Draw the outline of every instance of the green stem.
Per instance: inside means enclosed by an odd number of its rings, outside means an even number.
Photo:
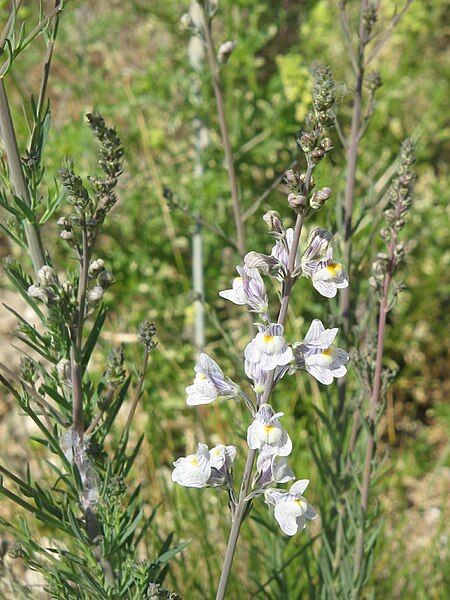
[[[27,181],[23,170],[15,131],[3,78],[0,76],[0,131],[6,155],[9,168],[10,177],[15,194],[31,207],[32,204]],[[36,275],[42,266],[46,264],[45,255],[40,236],[39,225],[24,220],[23,224],[29,252]]]

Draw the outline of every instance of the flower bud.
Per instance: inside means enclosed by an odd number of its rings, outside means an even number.
[[[95,286],[88,292],[87,297],[88,304],[92,306],[96,306],[101,300],[103,297],[104,293],[104,289],[100,286]]]
[[[300,137],[297,141],[300,146],[304,152],[309,152],[313,149],[316,142],[316,137],[313,133],[309,132],[302,132]]]
[[[157,343],[153,339],[156,334],[156,328],[155,323],[150,321],[149,319],[146,319],[140,323],[138,329],[138,340],[145,345],[148,350],[151,350],[155,348]]]
[[[218,54],[218,58],[219,62],[225,64],[228,60],[234,50],[235,46],[236,46],[235,42],[231,41],[226,41],[219,47]]]
[[[99,274],[97,279],[98,283],[102,288],[106,289],[111,286],[114,282],[114,277],[111,271],[103,270]]]
[[[259,269],[261,273],[268,274],[273,274],[279,267],[279,261],[275,257],[271,255],[267,255],[253,251],[250,251],[244,258],[244,265],[250,268],[255,268]]]
[[[90,277],[93,278],[98,276],[104,269],[104,260],[102,259],[98,259],[90,263],[88,272]]]
[[[67,216],[63,216],[58,219],[57,224],[58,226],[68,230],[71,228],[71,222],[70,218],[66,217]]]
[[[290,169],[286,171],[284,177],[287,183],[289,183],[293,184],[297,181],[295,172],[291,169]]]
[[[320,161],[323,157],[325,153],[324,150],[323,150],[319,148],[315,148],[311,153],[311,159],[316,163]]]
[[[302,186],[305,186],[307,181],[306,173],[303,173],[299,175],[298,180],[301,185],[302,183]],[[315,181],[312,175],[311,175],[308,184],[309,182],[309,189],[313,188],[315,185]]]
[[[314,193],[310,200],[310,205],[315,211],[321,208],[329,198],[331,195],[331,189],[327,187]]]
[[[306,202],[307,200],[306,196],[298,194],[290,193],[288,196],[288,203],[290,207],[294,210],[297,210],[306,206]]]
[[[333,147],[332,140],[329,138],[325,138],[321,141],[320,145],[324,152],[328,152],[333,149]]]
[[[69,242],[73,240],[74,236],[73,232],[66,230],[65,230],[61,232],[60,237],[64,240]]]
[[[38,376],[36,372],[36,364],[34,360],[26,356],[21,358],[20,363],[20,372],[22,380],[34,386],[35,383]]]
[[[37,274],[37,278],[40,285],[44,287],[58,283],[57,282],[57,277],[55,272],[53,268],[47,265],[43,265],[39,270]]]
[[[35,298],[41,301],[47,305],[54,303],[58,297],[51,289],[42,287],[39,285],[33,285],[28,288],[27,292],[30,297]]]
[[[375,3],[370,3],[364,8],[362,18],[365,37],[366,42],[370,37],[370,35],[376,23],[378,15],[377,14],[377,7]]]
[[[285,233],[283,225],[280,216],[278,212],[273,210],[270,210],[264,214],[263,219],[267,224],[270,232],[271,233],[283,235]]]

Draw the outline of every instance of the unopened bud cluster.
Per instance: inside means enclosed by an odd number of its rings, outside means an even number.
[[[89,306],[96,307],[103,298],[105,292],[114,282],[114,277],[111,271],[106,270],[105,268],[103,259],[96,259],[90,263],[88,270],[88,274],[91,279],[97,279],[97,285],[95,285],[88,291],[87,298]]]
[[[371,37],[372,32],[375,25],[378,17],[377,12],[377,4],[373,2],[367,4],[363,10],[362,19],[362,24],[363,28],[362,32],[363,38],[362,40],[364,44],[367,44]]]
[[[149,351],[153,350],[156,347],[157,343],[154,339],[156,332],[156,327],[155,323],[147,319],[146,319],[140,323],[138,329],[138,339],[147,349]]]
[[[29,357],[25,356],[20,359],[20,367],[21,379],[26,382],[33,386],[37,379],[36,364],[34,360]]]
[[[61,229],[60,237],[72,247],[80,246],[80,228],[84,229],[90,243],[94,241],[98,231],[106,215],[117,202],[118,198],[114,190],[118,182],[118,178],[122,173],[124,150],[120,139],[114,129],[107,127],[103,118],[97,113],[87,114],[88,123],[94,135],[100,141],[99,159],[98,163],[104,174],[103,178],[97,175],[89,177],[91,193],[87,189],[82,180],[75,172],[73,163],[69,161],[59,172],[61,182],[66,191],[68,200],[75,207],[75,214],[65,215],[58,220],[58,224]]]
[[[406,216],[411,204],[415,175],[413,168],[415,160],[414,146],[411,140],[405,140],[402,145],[397,165],[397,173],[388,192],[388,197],[390,204],[389,208],[384,213],[387,226],[380,231],[387,248],[387,252],[380,252],[372,266],[373,275],[370,281],[371,285],[379,290],[382,289],[384,280],[387,273],[393,274],[398,265],[403,262],[406,254],[406,243],[397,239],[406,222]]]
[[[330,70],[326,67],[320,65],[314,73],[314,82],[312,90],[313,102],[313,109],[307,116],[305,122],[305,128],[298,137],[297,142],[305,156],[308,169],[306,173],[301,173],[290,169],[285,174],[285,181],[289,189],[288,204],[294,211],[304,217],[308,216],[310,210],[319,210],[331,196],[331,189],[327,187],[317,191],[310,197],[310,192],[316,186],[312,174],[315,167],[333,147],[332,141],[327,135],[327,128],[334,122],[335,86]]]
[[[116,389],[122,384],[125,379],[126,375],[124,368],[124,358],[123,345],[121,344],[111,350],[108,357],[108,360],[104,376],[104,379],[109,387]]]

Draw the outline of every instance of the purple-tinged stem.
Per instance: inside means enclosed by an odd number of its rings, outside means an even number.
[[[394,258],[395,241],[390,243],[389,252],[389,262],[390,266],[385,276],[383,287],[383,294],[380,301],[378,325],[376,359],[369,413],[370,429],[369,439],[367,443],[364,463],[363,478],[361,489],[361,507],[363,520],[356,541],[354,571],[355,579],[359,573],[361,567],[364,551],[364,539],[365,515],[367,510],[370,486],[372,467],[372,463],[375,447],[375,432],[377,411],[381,394],[382,380],[382,367],[384,347],[386,320],[388,309],[388,297],[392,276],[392,266]]]

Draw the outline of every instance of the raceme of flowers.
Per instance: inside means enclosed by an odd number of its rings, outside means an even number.
[[[346,374],[346,365],[349,359],[348,353],[333,344],[338,328],[327,329],[320,320],[314,318],[303,340],[290,344],[285,338],[283,324],[270,321],[269,304],[263,274],[282,282],[289,276],[294,282],[301,277],[310,279],[314,288],[324,297],[333,298],[338,290],[348,286],[348,278],[341,263],[334,259],[331,244],[332,236],[327,230],[317,227],[310,232],[307,246],[302,255],[298,252],[290,258],[294,233],[293,229],[285,230],[277,212],[270,211],[263,217],[276,241],[269,255],[250,251],[244,258],[244,265],[237,267],[238,276],[233,280],[231,288],[218,292],[221,297],[237,305],[246,306],[263,321],[255,324],[257,331],[244,350],[244,369],[254,391],[254,400],[248,398],[238,385],[225,376],[218,364],[205,353],[201,354],[194,369],[195,377],[193,383],[186,388],[187,404],[191,406],[210,403],[222,399],[244,399],[252,414],[252,420],[247,430],[247,446],[257,453],[256,472],[253,478],[253,488],[246,500],[262,495],[285,535],[293,535],[306,526],[306,520],[317,518],[317,513],[303,496],[309,480],[294,481],[289,491],[270,487],[296,480],[287,458],[292,453],[292,440],[281,422],[284,412],[276,412],[268,402],[271,392],[285,376],[304,370],[322,384],[327,385]],[[231,502],[235,502],[232,471],[237,449],[233,446],[220,444],[211,449],[205,444],[199,443],[197,453],[175,460],[172,475],[173,482],[186,487],[223,487],[228,490]]]

